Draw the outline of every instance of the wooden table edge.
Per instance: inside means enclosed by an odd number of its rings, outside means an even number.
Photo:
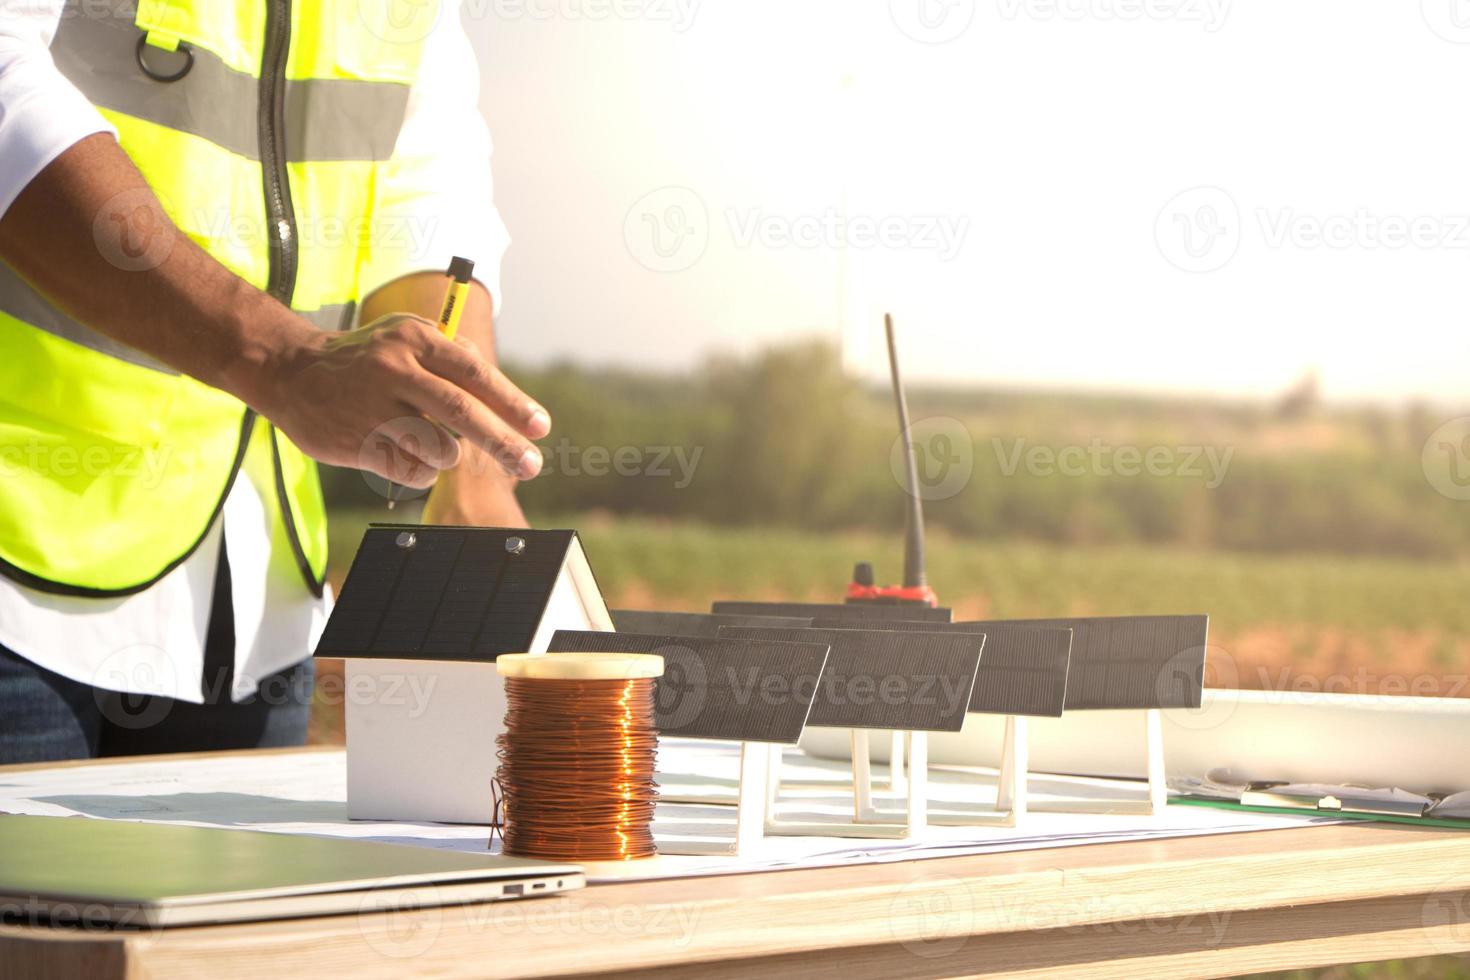
[[[392,975],[405,971],[472,976],[492,957],[497,975],[563,975],[761,962],[769,971],[810,973],[816,961],[846,962],[860,952],[870,964],[939,967],[950,958],[922,955],[958,940],[957,952],[1010,949],[997,963],[1016,965],[1016,949],[1056,947],[1058,933],[1099,927],[1121,936],[1130,924],[1175,922],[1198,916],[1298,915],[1302,907],[1365,909],[1384,902],[1396,910],[1395,936],[1413,932],[1412,910],[1421,908],[1420,938],[1431,952],[1470,948],[1470,928],[1463,920],[1470,883],[1470,835],[1428,828],[1353,824],[1085,845],[878,864],[600,885],[564,896],[521,902],[181,929],[138,934],[65,934],[19,926],[0,926],[0,966],[13,954],[64,960],[119,957],[123,974],[160,975],[200,972],[222,957],[263,972],[309,972],[319,977]],[[1210,951],[1194,950],[1183,962],[1199,963]],[[859,964],[843,971],[845,979],[865,974]],[[1315,937],[1301,936],[1299,948],[1311,947]],[[1449,918],[1429,922],[1436,909]]]

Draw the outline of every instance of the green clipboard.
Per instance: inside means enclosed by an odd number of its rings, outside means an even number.
[[[1170,798],[1169,804],[1205,807],[1248,812],[1271,813],[1296,816],[1315,815],[1362,822],[1384,822],[1418,826],[1427,826],[1465,831],[1470,830],[1470,819],[1367,812],[1350,808],[1338,809],[1327,809],[1303,806],[1269,806],[1248,804],[1212,797],[1185,795]]]

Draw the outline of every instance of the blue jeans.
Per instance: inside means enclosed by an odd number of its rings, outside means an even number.
[[[301,745],[306,741],[315,664],[308,658],[298,665],[261,680],[258,691],[244,702],[232,702],[229,695],[234,675],[234,626],[228,561],[222,544],[204,655],[204,687],[207,703],[200,705],[160,696],[121,694],[74,681],[38,666],[0,646],[0,765],[111,756]]]

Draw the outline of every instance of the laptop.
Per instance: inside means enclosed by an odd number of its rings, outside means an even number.
[[[0,815],[0,922],[150,928],[396,910],[497,901],[546,895],[584,887],[586,878],[577,866],[528,859],[350,839],[73,817]]]

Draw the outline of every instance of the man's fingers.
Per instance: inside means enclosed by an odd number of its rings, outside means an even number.
[[[542,407],[513,384],[501,371],[468,346],[446,340],[429,345],[419,359],[426,369],[475,397],[519,433],[531,439],[541,438],[549,433],[551,425],[549,414]]]
[[[439,471],[458,465],[462,451],[458,442],[441,427],[421,417],[406,416],[390,420],[374,428],[364,442],[359,459],[359,467],[399,484],[422,489],[432,485]]]
[[[511,475],[524,480],[532,479],[540,472],[542,461],[540,451],[528,440],[505,424],[500,417],[464,390],[436,375],[426,373],[399,395],[416,409],[462,436],[493,458]]]

